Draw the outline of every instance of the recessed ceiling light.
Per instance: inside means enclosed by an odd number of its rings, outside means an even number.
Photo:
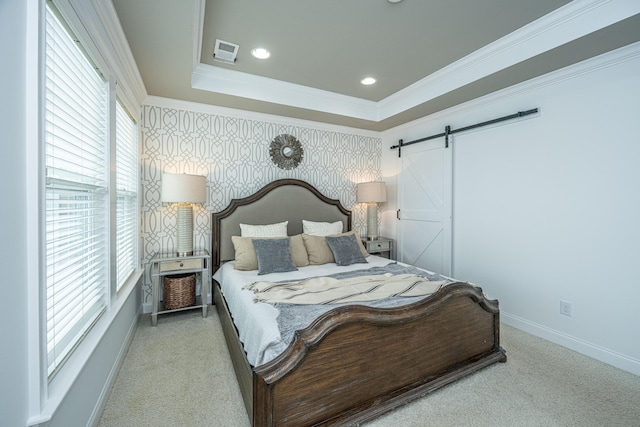
[[[364,85],[371,85],[375,83],[376,83],[376,79],[372,77],[367,77],[363,79],[362,78],[361,83]]]
[[[391,3],[398,3],[403,0],[387,0]]]
[[[270,53],[267,49],[263,48],[255,48],[251,50],[251,54],[255,57],[259,59],[266,59],[270,57]]]

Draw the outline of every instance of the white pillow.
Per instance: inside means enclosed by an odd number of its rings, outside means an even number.
[[[240,223],[241,237],[287,237],[287,229],[288,221],[284,222],[264,225],[256,225],[244,224]]]
[[[317,236],[325,236],[337,234],[342,233],[343,229],[343,221],[337,221],[332,223],[324,222],[317,222],[302,220],[303,226],[303,233],[305,234]]]

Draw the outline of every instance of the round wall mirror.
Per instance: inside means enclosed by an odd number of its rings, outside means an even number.
[[[302,145],[294,136],[287,134],[281,134],[274,138],[270,145],[269,153],[272,160],[280,169],[295,169],[303,159],[303,150]]]

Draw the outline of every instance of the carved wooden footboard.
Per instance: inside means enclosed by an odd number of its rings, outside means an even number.
[[[456,282],[445,287],[431,296],[412,305],[389,309],[348,306],[337,308],[319,317],[307,328],[298,332],[289,348],[275,360],[252,369],[242,357],[235,357],[234,362],[250,417],[254,426],[352,425],[375,417],[491,364],[506,361],[505,353],[499,344],[499,314],[497,302],[486,299],[479,288]],[[237,349],[230,351],[232,355],[241,356],[234,331],[227,328],[228,340]],[[216,288],[218,309],[224,314],[224,302]],[[251,377],[250,391],[247,375]]]

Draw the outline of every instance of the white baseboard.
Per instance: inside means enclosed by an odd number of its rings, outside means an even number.
[[[582,354],[636,375],[640,376],[640,360],[627,356],[597,345],[530,321],[501,311],[500,315],[501,321],[508,325],[567,348],[573,350]]]

